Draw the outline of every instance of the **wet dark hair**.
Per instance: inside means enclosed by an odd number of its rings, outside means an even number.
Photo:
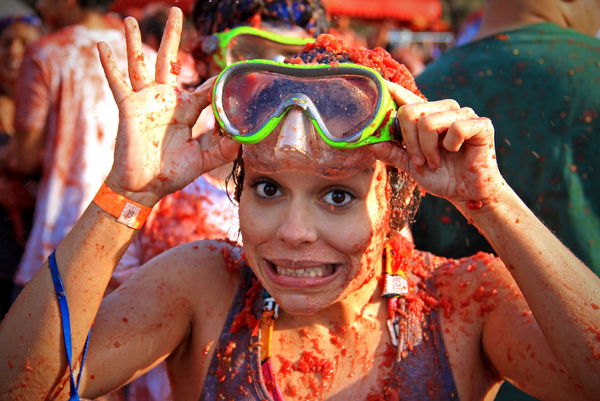
[[[347,47],[342,40],[331,35],[320,35],[315,43],[306,45],[302,52],[296,57],[288,59],[285,62],[297,64],[325,64],[352,63],[369,67],[379,72],[383,78],[400,85],[419,96],[424,97],[417,88],[413,77],[405,66],[392,59],[390,54],[383,49],[379,48],[373,50]],[[390,236],[400,232],[405,225],[413,222],[423,192],[409,175],[388,164],[386,168],[388,185],[390,186]],[[242,156],[242,148],[234,162],[232,171],[226,180],[226,187],[233,183],[234,195],[234,200],[239,203],[243,187],[244,177],[244,164]]]
[[[329,22],[320,0],[198,0],[193,6],[192,17],[198,31],[202,35],[206,36],[242,25],[249,24],[253,25],[261,21],[293,25],[303,28],[315,37],[329,30]]]
[[[240,202],[243,187],[243,183],[245,178],[245,172],[243,158],[243,150],[240,146],[237,158],[234,160],[232,170],[230,174],[226,177],[225,181],[225,185],[227,189],[232,188],[233,190],[233,200],[230,196],[228,190],[228,196],[231,201],[239,205],[239,200]],[[232,184],[233,188],[231,186]]]
[[[390,207],[390,216],[389,220],[390,236],[401,231],[407,224],[412,224],[419,206],[422,195],[422,190],[407,173],[399,171],[395,166],[387,165],[386,169],[388,182],[391,190],[391,196],[389,201]]]

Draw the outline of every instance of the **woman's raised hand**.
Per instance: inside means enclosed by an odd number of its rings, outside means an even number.
[[[460,208],[476,209],[496,199],[499,189],[505,183],[497,167],[494,145],[494,129],[490,119],[478,117],[471,108],[461,108],[453,99],[427,103],[399,85],[388,83],[389,89],[396,103],[400,107],[398,117],[402,132],[403,143],[381,143],[371,146],[371,150],[379,159],[408,173],[426,191],[437,196],[446,198]]]
[[[208,96],[214,81],[210,80],[193,93],[182,91],[176,87],[179,64],[177,55],[182,26],[182,11],[172,7],[157,57],[155,78],[151,77],[145,64],[140,32],[137,22],[133,17],[125,19],[128,65],[131,86],[123,79],[108,45],[102,42],[98,44],[102,64],[110,87],[119,108],[120,120],[113,167],[106,181],[109,186],[126,197],[151,207],[163,197],[184,187],[200,175],[235,159],[237,155],[239,145],[225,136],[218,146],[206,151],[202,150],[198,142],[192,138],[191,129],[196,122],[202,110],[210,104]]]

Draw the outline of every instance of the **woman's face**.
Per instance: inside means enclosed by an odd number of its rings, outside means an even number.
[[[387,181],[385,168],[379,161],[356,175],[341,179],[332,179],[297,171],[283,171],[270,174],[260,173],[246,165],[243,190],[240,202],[240,222],[246,260],[267,291],[272,295],[283,309],[289,313],[308,314],[316,312],[347,297],[379,273],[382,245],[388,230],[389,209],[385,197]]]
[[[24,56],[26,46],[39,38],[40,34],[38,28],[23,22],[17,22],[4,29],[0,35],[0,78],[5,81],[11,82],[15,81]]]

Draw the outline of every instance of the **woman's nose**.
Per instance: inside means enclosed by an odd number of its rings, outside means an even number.
[[[309,116],[299,107],[294,107],[288,111],[284,118],[279,134],[277,144],[275,150],[275,155],[279,158],[299,158],[304,159],[313,157],[310,147],[311,142],[315,139],[315,130],[312,122]]]
[[[317,230],[314,224],[314,219],[306,205],[307,204],[301,205],[293,201],[285,214],[284,220],[277,230],[277,239],[281,240],[291,246],[296,247],[305,244],[309,244],[313,243],[317,240],[318,236]]]

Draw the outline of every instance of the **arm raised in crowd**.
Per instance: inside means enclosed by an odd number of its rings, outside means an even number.
[[[570,252],[535,216],[508,185],[498,170],[494,145],[494,129],[490,119],[478,117],[470,108],[462,108],[453,100],[423,103],[397,85],[390,84],[390,89],[398,105],[404,105],[399,111],[399,121],[402,128],[404,147],[389,143],[374,145],[373,150],[378,157],[408,173],[427,192],[451,201],[486,237],[507,267],[525,298],[548,345],[547,351],[553,353],[545,359],[557,360],[564,370],[570,383],[564,391],[571,393],[576,390],[588,399],[597,399],[600,389],[600,279]],[[490,319],[501,319],[503,322],[484,322],[482,337],[484,352],[502,378],[511,378],[510,358],[492,348],[505,340],[498,338],[502,332],[493,328],[515,325],[523,311],[516,308],[513,313],[489,314]],[[514,350],[531,342],[526,330],[515,330]],[[531,357],[524,364],[530,372],[529,382],[539,368],[538,362]],[[528,381],[524,376],[513,381]],[[549,380],[546,384],[551,389],[554,384]]]
[[[191,136],[191,129],[201,112],[209,103],[207,94],[211,87],[210,81],[193,93],[183,92],[176,88],[176,76],[170,64],[177,61],[177,50],[182,23],[182,12],[178,9],[172,9],[158,56],[155,80],[150,76],[144,64],[139,30],[136,20],[129,18],[125,20],[131,88],[123,79],[106,44],[99,43],[100,58],[120,112],[120,120],[113,167],[105,183],[116,192],[144,206],[151,207],[164,196],[182,188],[201,174],[235,159],[239,145],[225,137],[217,147],[204,151]],[[68,385],[63,387],[69,369],[62,339],[60,312],[47,261],[24,289],[0,327],[0,399],[43,399],[59,393],[68,394]],[[87,334],[95,319],[105,290],[115,266],[136,234],[135,230],[123,224],[92,202],[78,222],[56,250],[56,260],[68,299],[71,321],[74,360],[80,359]],[[120,355],[125,360],[133,355]]]

